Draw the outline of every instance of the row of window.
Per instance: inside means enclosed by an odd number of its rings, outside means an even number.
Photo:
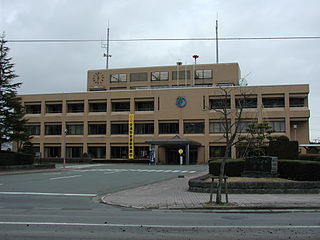
[[[135,103],[135,111],[154,111],[154,101],[139,101]],[[130,111],[130,101],[126,101],[124,102],[112,102],[111,104],[112,112],[119,112]],[[93,103],[89,103],[89,112],[107,112],[107,102],[95,102]],[[67,113],[84,113],[84,103],[67,103]],[[62,103],[56,103],[54,104],[46,103],[45,108],[45,113],[62,113]],[[31,105],[26,104],[25,108],[26,114],[41,114],[41,104],[29,104]]]
[[[118,159],[128,159],[128,146],[111,146],[110,151],[110,157]],[[91,158],[101,158],[106,159],[106,146],[88,146],[88,153]],[[44,146],[44,158],[58,158],[62,157],[61,154],[61,146]],[[66,147],[66,158],[83,158],[83,146],[73,146],[71,147]],[[135,146],[134,153],[135,158],[144,159],[149,159],[149,146]],[[40,152],[40,147],[34,147],[35,152]]]
[[[195,70],[194,75],[195,79],[212,79],[213,77],[212,70],[207,70],[204,69],[200,70]],[[189,80],[191,75],[189,70],[181,71],[172,71],[172,79],[175,80],[182,80],[186,79]],[[169,79],[169,72],[151,72],[151,81],[168,81]],[[141,81],[148,81],[148,73],[146,72],[142,72],[138,73],[131,73],[129,74],[131,83],[132,82]],[[123,82],[127,82],[127,74],[125,73],[117,73],[115,74],[111,74],[110,77],[110,82],[113,83]]]
[[[263,97],[262,100],[262,104],[264,108],[281,108],[285,107],[285,102],[284,97],[274,98],[269,98]],[[210,109],[230,109],[231,107],[231,100],[229,99],[224,99],[218,98],[216,99],[210,99],[209,101]],[[240,99],[236,99],[235,104],[237,109],[238,108],[257,108],[257,98],[242,98]],[[289,106],[292,107],[305,107],[305,98],[303,97],[298,97],[300,98],[294,97],[296,98],[290,98],[289,101]]]
[[[128,159],[128,146],[110,146],[110,159]],[[88,146],[88,153],[91,158],[97,158],[106,159],[106,146]],[[61,158],[61,146],[44,146],[44,158]],[[73,146],[71,147],[66,147],[66,158],[83,158],[83,146]],[[134,157],[137,159],[149,159],[150,150],[148,146],[135,146],[134,153]],[[212,159],[224,157],[225,150],[226,146],[209,146],[209,158]],[[237,149],[237,156],[241,156],[241,149]],[[40,152],[40,148],[35,146],[34,151],[36,152]],[[229,157],[232,156],[230,152]]]
[[[205,134],[205,127],[204,122],[185,122],[183,128],[184,126],[184,134]],[[159,134],[179,134],[179,122],[172,122],[170,123],[159,123]],[[134,134],[154,134],[154,123],[134,123]],[[88,135],[106,135],[106,123],[88,123]],[[66,125],[65,133],[68,135],[84,135],[84,125],[81,123],[67,124]],[[128,135],[128,123],[111,123],[111,135]],[[45,135],[62,135],[62,124],[45,124]],[[209,122],[209,133],[224,133],[227,125],[223,122]],[[285,132],[285,121],[270,121],[269,125],[274,132]],[[28,130],[31,135],[40,135],[40,124],[31,124],[27,126]],[[251,121],[241,121],[239,127],[239,132],[247,132],[248,126],[254,122]],[[228,125],[230,126],[230,122]]]
[[[210,109],[231,109],[231,99],[224,99],[218,98],[216,99],[210,99],[209,102]],[[284,98],[262,98],[262,103],[264,108],[276,108],[285,107]],[[111,102],[111,112],[130,112],[130,101]],[[149,101],[136,101],[134,105],[134,111],[154,111],[154,101],[153,100]],[[246,99],[236,99],[236,108],[257,108],[257,98],[250,98]],[[89,112],[107,112],[107,102],[93,102],[89,104]],[[84,102],[80,103],[67,103],[67,113],[84,113]],[[62,103],[46,103],[45,108],[45,113],[62,113]],[[41,104],[26,104],[25,108],[26,114],[41,114]],[[290,107],[305,107],[305,98],[290,98]]]

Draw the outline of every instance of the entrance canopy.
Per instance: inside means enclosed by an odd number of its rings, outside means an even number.
[[[151,145],[167,146],[188,146],[186,145],[193,146],[201,146],[201,144],[195,141],[188,139],[180,138],[177,134],[176,136],[170,139],[151,139],[144,142]]]

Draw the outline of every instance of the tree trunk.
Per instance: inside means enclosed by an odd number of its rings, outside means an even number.
[[[223,179],[225,175],[225,164],[230,152],[231,148],[231,147],[230,143],[227,143],[226,150],[220,166],[220,169],[218,182],[217,189],[216,200],[216,204],[221,204],[222,202],[221,191],[222,193],[222,185]]]

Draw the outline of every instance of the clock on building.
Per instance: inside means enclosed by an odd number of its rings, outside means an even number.
[[[102,72],[95,72],[93,75],[92,79],[93,83],[97,85],[101,85],[104,81],[104,76]]]

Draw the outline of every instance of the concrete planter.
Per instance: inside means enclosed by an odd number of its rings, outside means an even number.
[[[284,193],[282,194],[295,193],[299,194],[304,193],[320,193],[320,181],[295,181],[297,182],[291,181],[293,182],[227,182],[228,193],[233,194],[277,194]],[[210,182],[203,181],[211,176],[208,174],[203,176],[189,180],[189,191],[193,192],[197,192],[210,193]],[[224,190],[224,182],[222,188]],[[214,188],[214,192],[217,190]]]

